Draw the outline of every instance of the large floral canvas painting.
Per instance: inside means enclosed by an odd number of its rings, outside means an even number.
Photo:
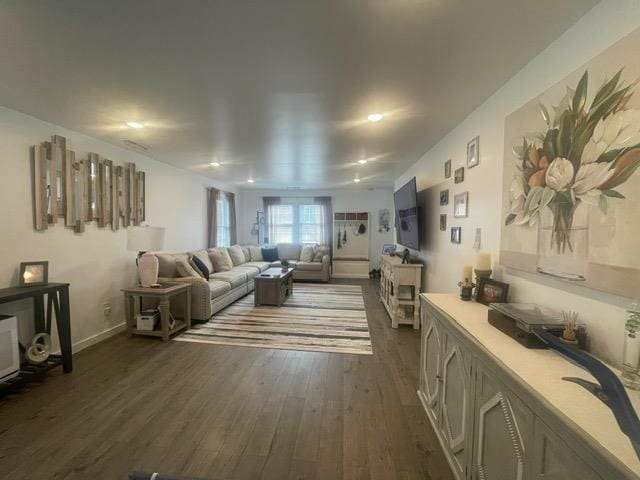
[[[631,34],[507,117],[505,124],[505,137],[501,263],[506,266],[550,276],[569,282],[627,297],[640,297],[640,63],[636,60],[640,47],[640,30]]]

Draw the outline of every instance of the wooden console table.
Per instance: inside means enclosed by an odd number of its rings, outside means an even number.
[[[176,283],[172,284],[167,284],[160,287],[144,287],[140,286],[123,289],[125,304],[125,308],[127,331],[130,335],[141,335],[161,337],[163,341],[168,341],[171,336],[180,331],[189,329],[191,325],[191,286],[186,283]],[[160,318],[161,326],[160,330],[139,330],[136,328],[135,307],[135,297],[144,298],[149,298],[158,300],[157,308],[160,312]],[[185,311],[183,319],[177,319],[173,328],[170,328],[170,299],[177,295],[185,295]]]
[[[47,361],[43,366],[50,368],[62,364],[64,373],[70,373],[73,367],[72,362],[72,351],[70,321],[69,292],[69,283],[50,283],[46,285],[38,286],[12,287],[0,289],[0,305],[29,298],[33,299],[35,333],[51,333],[52,317],[55,316],[61,355],[51,355],[51,361]],[[47,298],[47,308],[45,314],[45,294]]]
[[[280,307],[288,297],[292,294],[293,288],[293,279],[292,275],[293,269],[289,268],[287,271],[283,272],[281,268],[270,268],[255,277],[254,282],[254,306],[269,305]]]
[[[380,260],[380,298],[392,321],[392,328],[398,328],[398,324],[412,324],[414,329],[420,329],[420,303],[419,296],[421,285],[422,269],[423,265],[416,263],[402,264],[402,258],[397,256],[383,255]]]

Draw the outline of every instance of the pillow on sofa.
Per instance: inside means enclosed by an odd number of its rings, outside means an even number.
[[[177,258],[176,261],[176,266],[177,272],[179,277],[185,277],[202,276],[199,270],[196,269],[192,266],[187,258]]]
[[[241,248],[244,255],[245,261],[245,262],[249,262],[251,258],[250,254],[249,247],[248,245],[241,245],[240,248]]]
[[[205,250],[199,250],[197,251],[193,251],[188,253],[193,256],[198,258],[207,268],[210,273],[213,273],[214,269],[214,266],[210,260],[208,252]]]
[[[329,254],[329,247],[325,245],[317,245],[314,249],[314,255],[313,262],[321,262],[324,256]]]
[[[305,262],[311,262],[313,261],[315,252],[314,251],[314,246],[308,245],[306,245],[302,247],[302,248],[300,256],[300,261]]]
[[[156,254],[156,257],[158,260],[159,267],[158,274],[159,277],[165,277],[172,278],[177,276],[176,265],[176,257],[172,254]]]
[[[274,262],[278,260],[278,250],[277,246],[272,248],[262,248],[261,251],[263,261],[270,262]]]
[[[227,249],[228,254],[232,261],[234,267],[242,264],[247,261],[241,247],[239,245],[235,245],[228,248]]]
[[[254,262],[257,261],[263,261],[262,250],[260,247],[256,246],[249,246],[247,247],[250,253],[250,260]]]
[[[209,250],[209,254],[210,258],[213,263],[215,271],[220,272],[229,271],[233,266],[233,262],[226,248],[222,247],[218,247]]]
[[[201,275],[204,279],[209,279],[209,275],[212,273],[205,264],[200,258],[194,255],[192,257],[192,261],[197,271],[199,271]]]

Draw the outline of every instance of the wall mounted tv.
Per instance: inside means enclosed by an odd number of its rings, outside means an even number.
[[[408,182],[394,193],[395,218],[397,243],[409,249],[420,250],[419,235],[420,228],[417,201],[416,180],[415,177]]]

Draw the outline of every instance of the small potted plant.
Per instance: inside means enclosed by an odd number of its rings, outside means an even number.
[[[281,261],[282,271],[285,272],[288,270],[289,266],[289,261],[287,260],[283,260]]]
[[[562,311],[562,316],[564,327],[562,338],[565,343],[576,346],[578,345],[578,341],[576,337],[578,314],[577,312],[567,311]]]

